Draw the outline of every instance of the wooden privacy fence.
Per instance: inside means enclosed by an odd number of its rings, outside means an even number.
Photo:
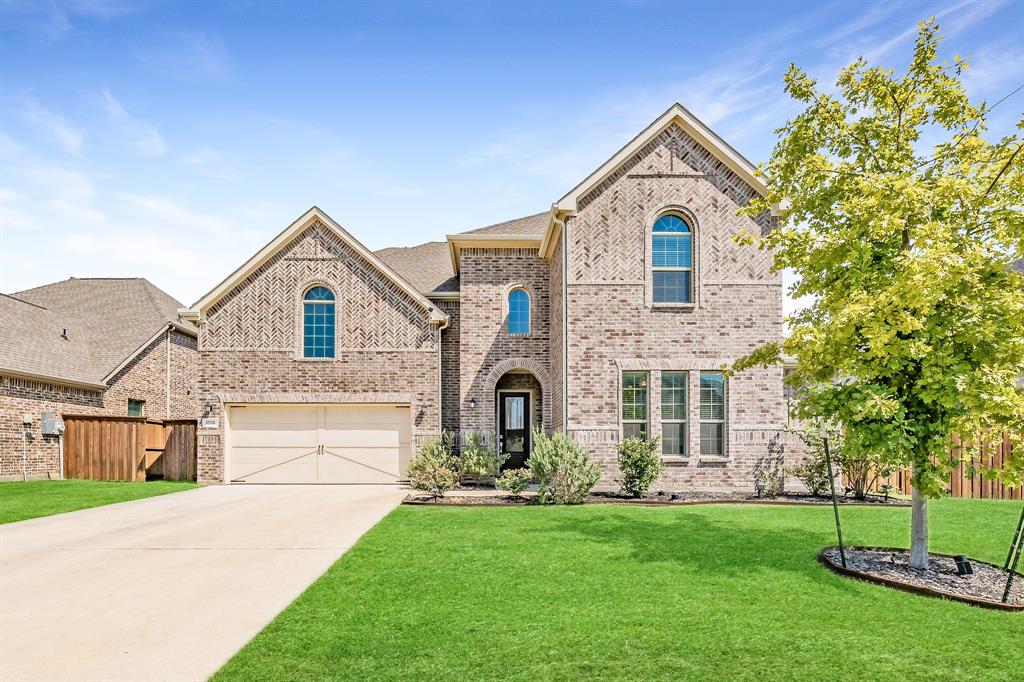
[[[169,480],[196,480],[196,420],[158,420],[141,417],[75,416],[65,415],[64,452],[64,478],[81,478],[99,480],[143,481],[149,478],[163,478]]]
[[[952,473],[949,488],[952,497],[967,498],[1020,500],[1024,494],[1024,487],[1009,488],[996,481],[984,477],[978,473],[971,477],[966,463],[962,461]],[[1009,434],[1005,434],[1001,442],[995,448],[983,447],[976,454],[976,462],[983,465],[999,468],[1011,455],[1013,449]],[[887,478],[879,478],[875,489],[880,490],[882,485],[887,484],[892,485],[892,492],[898,492],[907,495],[911,494],[911,475],[909,471],[901,471]],[[970,445],[962,445],[958,437],[953,437],[954,444],[953,453],[960,454],[963,449],[971,449]]]

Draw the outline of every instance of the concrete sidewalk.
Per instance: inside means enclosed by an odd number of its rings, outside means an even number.
[[[216,486],[4,525],[0,525],[0,680],[198,680],[207,678],[320,575],[365,532],[399,504],[407,492],[396,486]]]

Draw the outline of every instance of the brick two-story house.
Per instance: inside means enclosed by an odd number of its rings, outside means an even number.
[[[751,486],[758,463],[781,458],[785,412],[781,368],[756,369],[725,379],[720,367],[782,333],[782,282],[764,253],[733,241],[744,230],[771,230],[773,216],[740,217],[736,210],[765,190],[752,165],[680,105],[675,105],[544,213],[449,236],[446,241],[372,252],[315,206],[183,315],[199,324],[199,394],[205,419],[199,446],[200,480],[222,482],[398,482],[419,443],[443,429],[459,433],[478,432],[493,440],[518,463],[529,457],[531,426],[568,432],[602,463],[606,485],[616,479],[616,446],[626,434],[661,436],[667,486]]]

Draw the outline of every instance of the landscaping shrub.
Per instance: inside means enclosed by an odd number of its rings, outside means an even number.
[[[540,503],[569,504],[580,504],[601,477],[598,465],[590,460],[588,452],[562,432],[556,432],[550,437],[536,427],[533,431],[533,449],[529,458],[530,470],[539,487],[538,499]]]
[[[510,493],[514,496],[520,496],[525,489],[532,481],[532,475],[529,469],[523,468],[510,469],[501,474],[496,480],[497,487]]]
[[[411,487],[430,494],[435,498],[440,497],[457,485],[460,477],[459,463],[452,453],[452,437],[447,433],[444,433],[425,442],[415,457],[409,462],[408,473]]]
[[[636,497],[640,497],[646,493],[662,473],[662,462],[660,454],[660,439],[656,436],[649,439],[634,437],[627,438],[620,443],[618,449],[618,464],[622,475],[621,486],[623,493]]]
[[[804,428],[795,432],[812,451],[812,458],[820,462],[820,466],[824,469],[824,487],[828,487],[827,467],[824,455],[824,439],[827,434],[829,442],[829,448],[836,474],[845,482],[853,496],[858,499],[865,499],[869,491],[873,490],[879,478],[891,475],[891,468],[884,466],[874,457],[849,443],[840,430],[826,427],[821,420],[816,420]]]
[[[787,472],[800,480],[807,488],[810,493],[815,496],[823,496],[829,491],[829,480],[827,463],[823,453],[817,451],[805,458],[798,464],[789,468]]]
[[[494,446],[486,443],[482,434],[471,431],[466,437],[466,441],[461,450],[459,461],[460,471],[463,476],[478,484],[484,480],[493,479],[497,476],[503,462],[507,459],[507,455],[499,455]]]
[[[765,497],[775,497],[779,495],[783,492],[785,480],[785,467],[780,463],[769,461],[763,461],[756,467],[755,474],[755,485],[761,489],[761,495]]]

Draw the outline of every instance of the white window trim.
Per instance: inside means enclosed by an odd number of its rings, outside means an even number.
[[[339,300],[337,287],[322,279],[317,278],[308,280],[296,290],[295,297],[296,302],[294,327],[295,331],[295,341],[292,345],[294,349],[293,359],[303,362],[320,363],[337,361],[339,343],[338,306]],[[333,357],[305,357],[304,352],[305,341],[304,320],[304,315],[306,299],[306,294],[315,287],[325,287],[335,296],[335,317],[334,334],[335,352]]]
[[[663,309],[694,309],[698,307],[699,295],[699,279],[698,275],[700,262],[698,233],[699,227],[695,216],[688,210],[680,206],[664,206],[648,216],[645,225],[645,241],[647,253],[645,259],[645,279],[647,299],[650,308]],[[673,215],[683,220],[690,227],[691,251],[691,268],[653,266],[653,227],[657,220],[666,215]],[[654,302],[654,272],[687,271],[691,272],[690,283],[690,302]]]
[[[729,384],[728,377],[725,377],[723,372],[719,370],[700,370],[698,377],[698,387],[700,384],[700,374],[709,373],[723,374],[723,417],[720,419],[704,419],[700,414],[700,406],[701,397],[698,398],[698,416],[700,425],[707,424],[722,424],[722,452],[718,454],[704,454],[698,450],[701,461],[729,461],[729,431],[728,426],[729,404]],[[701,431],[698,426],[698,433]],[[697,447],[700,448],[700,442]]]
[[[651,372],[647,371],[633,370],[620,371],[619,402],[620,440],[625,440],[625,424],[642,424],[646,426],[645,433],[646,438],[650,438],[651,434]],[[627,419],[623,416],[625,381],[625,373],[633,374],[639,374],[646,375],[647,379],[647,385],[645,391],[645,406],[646,419]]]
[[[534,293],[532,288],[521,282],[515,282],[505,286],[503,292],[503,296],[501,304],[502,312],[501,318],[502,324],[502,332],[510,338],[524,338],[532,336],[535,325],[533,301],[534,301]],[[512,333],[509,329],[510,303],[509,298],[512,293],[517,290],[521,290],[527,295],[528,315],[528,329],[526,333]]]
[[[690,401],[689,380],[689,372],[685,370],[661,370],[659,379],[660,383],[661,417],[662,431],[661,435],[662,441],[662,450],[661,454],[663,458],[688,459],[691,451],[690,440],[688,432],[689,426],[688,414]],[[684,419],[670,419],[665,417],[664,404],[665,389],[664,384],[664,374],[682,374],[684,378]],[[680,424],[680,436],[683,440],[683,453],[664,453],[664,424]]]

